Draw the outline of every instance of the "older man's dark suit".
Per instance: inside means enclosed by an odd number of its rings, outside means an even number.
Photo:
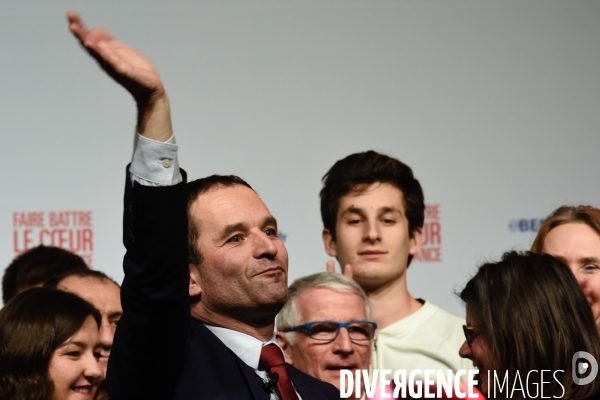
[[[136,183],[133,187],[128,175],[125,192],[124,241],[127,251],[124,260],[125,277],[121,290],[123,317],[119,322],[109,362],[107,386],[112,400],[213,399],[229,399],[233,400],[252,399],[269,400],[269,393],[259,385],[259,376],[201,323],[191,318],[188,291],[189,279],[187,243],[186,193],[185,172],[181,171],[185,181],[175,186],[147,187]],[[296,389],[304,400],[339,399],[339,391],[331,385],[320,381],[288,365],[288,370]]]

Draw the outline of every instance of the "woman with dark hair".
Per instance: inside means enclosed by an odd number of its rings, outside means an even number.
[[[97,358],[101,347],[98,330],[101,318],[97,310],[86,301],[73,294],[47,288],[34,288],[20,294],[7,303],[0,312],[0,399],[59,400],[92,399],[103,377]]]
[[[552,397],[570,399],[586,399],[596,394],[600,388],[600,378],[584,385],[578,384],[577,379],[583,378],[575,368],[574,355],[582,350],[600,361],[600,340],[589,306],[569,268],[560,261],[548,255],[511,252],[505,254],[500,262],[483,264],[459,295],[466,304],[467,314],[464,328],[466,339],[459,352],[462,357],[471,359],[480,372],[480,390],[489,398],[509,398]]]
[[[589,206],[582,205],[580,206],[561,206],[550,214],[541,226],[533,243],[531,251],[540,254],[550,254],[567,264],[575,276],[591,307],[596,325],[600,330],[600,209]]]

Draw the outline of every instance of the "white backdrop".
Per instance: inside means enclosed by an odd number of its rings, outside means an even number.
[[[505,249],[528,249],[540,219],[562,203],[599,205],[600,91],[600,2],[594,1],[351,1],[139,1],[4,1],[0,5],[1,94],[0,145],[6,171],[0,175],[0,271],[22,249],[46,238],[68,247],[69,234],[87,240],[83,251],[94,267],[122,280],[121,262],[124,251],[121,241],[122,191],[125,165],[131,157],[135,107],[127,93],[105,76],[68,33],[64,15],[69,8],[80,11],[89,26],[103,25],[123,41],[140,49],[157,65],[170,96],[181,164],[193,178],[216,173],[238,173],[254,186],[279,221],[290,255],[290,279],[323,270],[327,259],[322,247],[318,195],[321,177],[336,160],[356,151],[374,149],[397,157],[411,166],[424,188],[427,205],[438,205],[441,234],[441,262],[415,262],[409,269],[410,291],[460,315],[464,310],[452,292],[462,287],[479,262],[499,257]],[[71,215],[58,221],[49,214],[65,211],[88,212],[77,220]],[[43,213],[42,227],[27,226],[29,212]]]

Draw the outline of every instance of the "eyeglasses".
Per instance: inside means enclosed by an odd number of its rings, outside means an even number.
[[[376,322],[361,320],[354,320],[349,322],[321,321],[315,321],[300,325],[283,329],[283,332],[293,332],[303,330],[307,332],[308,336],[315,340],[324,341],[332,341],[336,339],[339,333],[341,327],[346,328],[349,336],[352,341],[365,341],[373,339],[377,326]]]
[[[473,341],[477,336],[478,334],[474,325],[462,325],[464,334],[467,342],[469,346],[471,346]]]

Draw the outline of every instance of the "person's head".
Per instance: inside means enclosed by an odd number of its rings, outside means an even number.
[[[4,399],[61,400],[81,399],[84,395],[92,399],[103,378],[103,374],[97,360],[100,349],[98,330],[100,319],[99,313],[91,304],[75,295],[49,288],[33,288],[14,297],[0,312],[0,398]]]
[[[575,207],[563,206],[557,209],[548,216],[540,228],[532,246],[532,252],[550,254],[567,264],[575,276],[591,307],[597,326],[600,330],[600,209],[589,206],[579,206]]]
[[[91,303],[100,313],[101,317],[101,323],[99,331],[102,346],[100,359],[100,363],[106,373],[107,364],[111,349],[117,324],[123,314],[120,299],[120,288],[118,284],[101,271],[87,269],[80,271],[72,271],[54,278],[48,280],[44,286],[50,287],[75,294]]]
[[[372,317],[367,297],[356,282],[341,274],[322,272],[298,279],[289,287],[289,299],[277,317],[276,328],[277,340],[284,351],[288,362],[300,370],[316,378],[330,383],[340,389],[340,369],[354,370],[359,369],[368,369],[371,361],[372,340],[369,340],[369,335],[374,332],[374,326],[367,322]],[[305,327],[285,333],[282,331],[288,328],[298,327],[309,323],[316,323],[310,326],[310,330]],[[331,321],[341,323],[355,322],[345,328],[326,322],[317,323],[320,321]],[[322,336],[330,340],[318,340]]]
[[[354,277],[365,290],[369,291],[400,277],[404,274],[413,257],[421,248],[425,206],[423,193],[420,183],[414,176],[411,168],[394,158],[373,151],[351,154],[336,162],[323,177],[323,187],[320,193],[321,203],[321,214],[324,226],[323,239],[327,254],[337,258],[341,265],[352,264]]]
[[[5,270],[2,282],[3,302],[5,304],[13,297],[19,293],[30,288],[43,285],[46,280],[53,277],[69,271],[89,269],[84,260],[79,256],[62,248],[39,245],[21,254],[13,260],[9,266]]]
[[[272,326],[274,318],[287,299],[287,281],[288,259],[287,250],[278,236],[277,222],[254,190],[239,177],[214,175],[188,183],[188,234],[190,274],[190,295],[193,301],[193,307],[203,318],[209,314],[255,326]]]
[[[488,398],[495,380],[488,381],[488,370],[493,378],[494,370],[501,380],[508,371],[508,382],[514,382],[517,372],[524,379],[530,371],[539,371],[530,377],[528,389],[532,395],[537,390],[534,383],[540,384],[540,370],[563,371],[555,374],[555,378],[544,379],[544,393],[549,396],[561,396],[564,387],[564,398],[588,398],[600,388],[600,382],[579,386],[573,382],[572,356],[579,351],[585,351],[600,360],[600,340],[590,309],[569,268],[560,261],[549,255],[511,252],[505,253],[501,261],[482,265],[475,276],[467,283],[460,295],[467,307],[467,327],[471,343],[466,340],[460,350],[460,356],[471,359],[480,372],[481,389]]]

